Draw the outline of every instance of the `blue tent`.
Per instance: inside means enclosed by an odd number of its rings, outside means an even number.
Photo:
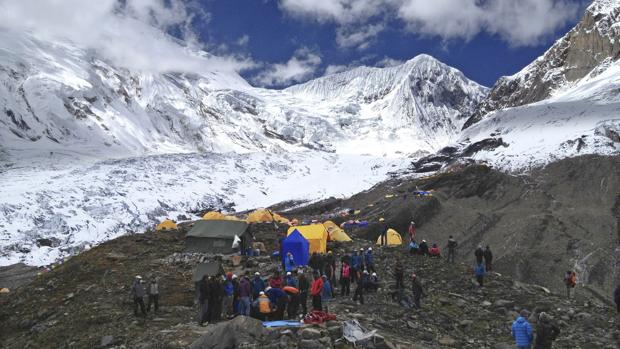
[[[309,242],[303,237],[299,231],[295,230],[287,237],[283,240],[282,245],[282,259],[284,262],[288,252],[291,252],[294,258],[295,264],[298,266],[302,266],[307,265],[309,258]]]

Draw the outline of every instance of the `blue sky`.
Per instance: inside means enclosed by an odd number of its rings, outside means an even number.
[[[193,22],[199,40],[207,44],[208,49],[216,54],[246,57],[257,64],[255,68],[242,71],[242,75],[255,85],[281,87],[357,65],[381,66],[397,64],[421,53],[427,53],[462,71],[470,78],[486,86],[491,86],[500,76],[513,74],[542,54],[558,38],[562,36],[578,21],[586,5],[585,1],[527,0],[354,0],[200,0],[197,6],[207,14]],[[509,1],[524,5],[506,5]],[[289,67],[287,63],[297,63],[297,67]]]

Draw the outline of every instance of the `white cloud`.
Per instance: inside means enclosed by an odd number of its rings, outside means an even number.
[[[270,65],[252,79],[256,84],[263,86],[281,86],[293,83],[304,81],[314,76],[321,63],[321,57],[316,53],[306,47],[296,50],[292,57],[285,63],[279,63]]]
[[[325,70],[324,73],[324,75],[329,75],[338,73],[351,69],[352,67],[348,65],[328,65]]]
[[[408,31],[416,34],[439,37],[444,40],[461,39],[468,40],[482,32],[498,35],[512,46],[525,46],[537,44],[560,28],[575,17],[580,5],[574,1],[562,0],[383,0],[279,0],[280,9],[295,17],[316,20],[320,22],[337,23],[337,40],[340,47],[349,48],[357,45],[346,45],[346,37],[362,42],[365,33],[372,37],[371,32],[363,29],[373,25],[379,25],[387,20],[403,20]]]
[[[385,56],[384,58],[378,61],[375,65],[378,67],[391,67],[403,64],[405,62],[404,61],[396,59],[395,59]]]
[[[378,23],[359,27],[341,27],[337,29],[336,43],[342,48],[356,48],[359,50],[363,50],[369,47],[374,41],[379,33],[384,30],[384,23]]]
[[[245,34],[237,39],[236,44],[241,47],[244,47],[248,45],[250,40],[250,39],[249,35]]]
[[[251,60],[231,57],[219,57],[207,56],[198,52],[199,47],[196,37],[190,28],[195,15],[201,13],[199,9],[189,10],[185,2],[178,0],[100,0],[95,1],[73,0],[18,0],[0,0],[0,27],[19,32],[27,31],[40,38],[53,40],[60,39],[70,40],[81,47],[94,50],[104,58],[119,66],[131,69],[161,72],[175,71],[186,72],[204,72],[212,70],[232,70],[237,71],[249,68],[255,65]],[[165,32],[173,29],[182,36],[180,41],[172,38]]]

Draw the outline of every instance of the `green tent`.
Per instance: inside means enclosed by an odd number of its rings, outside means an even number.
[[[248,224],[244,221],[224,220],[201,220],[196,222],[190,231],[186,234],[186,252],[208,253],[231,254],[238,250],[245,251],[251,241],[250,235],[247,231]],[[240,240],[239,247],[233,247],[237,236]]]

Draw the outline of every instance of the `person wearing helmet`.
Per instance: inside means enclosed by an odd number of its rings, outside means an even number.
[[[263,291],[259,292],[259,296],[257,298],[254,302],[255,306],[259,309],[257,316],[258,315],[259,320],[264,321],[269,317],[273,310],[273,306],[269,298],[265,293],[266,292]]]
[[[293,287],[298,288],[298,283],[297,279],[293,276],[291,271],[288,271],[286,274],[284,285],[285,283],[285,286],[289,286]]]
[[[254,300],[258,299],[259,295],[259,293],[265,289],[265,283],[262,279],[259,272],[255,272],[254,277],[251,282],[252,294],[253,301]]]
[[[380,224],[379,233],[380,231],[380,245],[383,246],[387,245],[388,242],[387,237],[388,227],[386,223],[384,218],[380,218],[379,220]]]
[[[357,271],[358,275],[358,280],[356,288],[354,293],[353,300],[355,302],[359,300],[360,304],[364,305],[363,293],[364,295],[364,290],[367,286],[368,280],[368,271],[364,270],[365,271],[359,270]]]
[[[429,247],[427,241],[423,239],[419,246],[419,254],[427,256],[429,255]]]
[[[145,294],[144,288],[142,284],[143,281],[141,276],[137,275],[135,278],[131,288],[131,293],[133,297],[134,309],[134,315],[138,317],[138,308],[140,308],[142,315],[146,317],[146,310],[143,298],[144,298]]]
[[[412,276],[412,289],[414,300],[415,305],[417,309],[421,309],[420,299],[424,296],[424,293],[421,282],[415,273],[413,273]]]
[[[370,272],[375,272],[374,263],[374,258],[371,247],[369,247],[365,255],[365,258],[364,258],[366,265],[366,269]]]

